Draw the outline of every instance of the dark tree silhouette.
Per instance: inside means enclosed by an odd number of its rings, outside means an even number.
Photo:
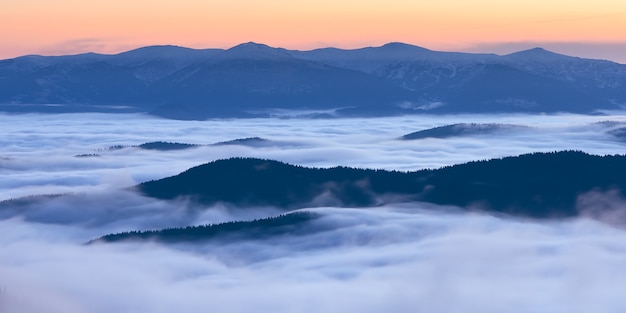
[[[563,151],[551,153],[536,153],[485,161],[478,161],[432,170],[405,172],[339,167],[324,169],[307,168],[269,160],[242,158],[220,160],[192,168],[176,176],[140,184],[137,188],[147,196],[163,199],[174,199],[178,197],[187,197],[206,204],[224,202],[244,206],[273,206],[290,209],[314,205],[331,205],[351,207],[380,205],[388,202],[420,201],[471,208],[537,218],[552,217],[566,217],[578,215],[574,204],[580,194],[594,190],[626,190],[626,156],[596,156],[577,151]]]

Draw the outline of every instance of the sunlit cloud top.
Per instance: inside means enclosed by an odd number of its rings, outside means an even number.
[[[238,0],[220,1],[181,0],[177,1],[149,0],[120,1],[34,0],[8,0],[3,3],[0,13],[0,59],[27,54],[66,54],[87,52],[114,53],[146,45],[161,44],[172,44],[196,48],[227,48],[242,42],[254,41],[292,49],[310,49],[329,46],[348,48],[379,45],[392,41],[400,41],[437,50],[483,51],[507,53],[519,48],[529,48],[538,45],[561,52],[587,57],[604,58],[626,63],[626,2],[615,0],[600,0],[591,2],[556,0],[548,2],[535,0],[517,1],[478,0],[474,1],[443,0],[437,1],[418,1],[396,0],[385,1],[361,0],[332,1],[328,0],[306,1],[273,0],[269,1]]]

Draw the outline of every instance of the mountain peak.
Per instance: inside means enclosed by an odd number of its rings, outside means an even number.
[[[246,49],[260,49],[258,50],[267,49],[275,49],[265,44],[253,42],[254,41],[249,41],[251,42],[242,43],[227,49],[228,51]]]
[[[352,50],[347,50],[351,53],[355,53],[359,54],[361,58],[367,59],[372,62],[383,60],[396,59],[407,60],[424,58],[430,56],[433,52],[431,50],[417,46],[399,42],[392,42],[376,47],[369,47]]]
[[[537,62],[546,61],[552,61],[561,60],[567,58],[574,58],[569,56],[553,52],[540,47],[537,47],[529,49],[520,51],[506,55],[504,55],[505,58],[517,60],[525,60]]]
[[[536,53],[549,53],[551,52],[541,47],[535,47],[530,49],[524,50],[522,51],[526,51]]]
[[[425,48],[400,42],[389,42],[380,47],[389,50],[414,50],[429,51],[431,50]]]
[[[145,58],[154,58],[155,56],[160,57],[166,56],[175,57],[184,55],[184,53],[192,51],[197,51],[194,49],[172,45],[153,45],[151,46],[147,46],[123,52],[116,55],[117,56],[131,56]]]
[[[253,59],[268,59],[289,58],[293,57],[284,49],[271,47],[267,45],[259,43],[251,42],[246,42],[248,43],[243,43],[226,50],[220,57],[232,58]]]
[[[224,50],[216,49],[195,49],[172,45],[154,45],[152,46],[147,46],[124,52],[111,56],[109,62],[119,65],[134,66],[151,62],[166,62],[170,64],[176,64],[175,67],[182,68],[192,63],[206,59]]]

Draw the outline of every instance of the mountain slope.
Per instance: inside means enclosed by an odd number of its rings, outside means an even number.
[[[328,188],[339,200],[350,199],[344,205],[372,206],[381,202],[367,202],[386,192],[395,191],[394,197],[386,197],[391,202],[416,201],[456,205],[471,210],[497,214],[503,213],[520,217],[538,219],[566,218],[583,215],[599,218],[623,216],[616,204],[618,192],[626,187],[626,179],[621,175],[626,168],[626,156],[595,156],[573,151],[538,153],[469,163],[437,169],[406,173],[344,168],[319,169],[305,168],[274,161],[254,159],[234,159],[215,161],[189,170],[176,176],[143,184],[137,187],[148,195],[169,199],[177,196],[190,197],[208,203],[223,201],[244,206],[272,202],[294,207],[303,206],[312,195],[301,190],[318,192],[317,187]],[[363,223],[361,220],[328,222],[325,218],[328,213],[297,211],[272,217],[248,221],[235,221],[217,224],[144,231],[132,231],[102,236],[88,244],[135,241],[174,244],[213,243],[223,245],[254,241],[278,240],[309,235]],[[358,199],[363,193],[372,197]],[[607,199],[601,198],[604,191]],[[343,184],[343,189],[335,187]],[[415,208],[425,208],[422,204]]]
[[[420,201],[537,218],[577,216],[579,212],[577,206],[578,197],[586,193],[595,191],[626,190],[626,178],[622,174],[626,169],[626,156],[596,156],[574,151],[565,151],[554,153],[538,153],[485,161],[474,162],[433,170],[406,172],[346,168],[342,167],[323,169],[305,168],[274,161],[255,159],[232,159],[216,161],[190,169],[178,175],[137,185],[137,189],[147,196],[163,199],[185,198],[208,204],[223,202],[243,207],[273,206],[290,209],[314,206],[331,206],[365,207],[397,202]]]
[[[190,169],[176,176],[155,181],[143,183],[138,186],[139,190],[149,196],[164,199],[174,199],[180,197],[188,197],[202,203],[209,204],[220,202],[225,202],[243,206],[274,206],[290,209],[308,205],[370,206],[378,203],[377,195],[381,196],[388,192],[409,194],[416,192],[413,177],[400,172],[393,172],[369,170],[360,170],[342,167],[327,169],[318,169],[299,167],[275,161],[255,159],[230,159],[220,160]]]
[[[590,113],[604,109],[621,109],[626,106],[626,66],[608,61],[584,59],[562,55],[538,48],[506,55],[441,52],[401,43],[350,50],[328,48],[309,51],[293,51],[250,42],[227,49],[207,49],[201,50],[172,46],[150,46],[114,55],[91,53],[56,57],[28,56],[0,61],[0,110],[13,112],[50,111],[142,111],[169,118],[202,119],[217,117],[267,116],[272,109],[303,110],[322,112],[328,116],[375,116],[427,112],[433,113],[560,112]]]
[[[172,46],[150,46],[114,55],[105,55],[92,53],[68,56],[45,57],[41,56],[28,56],[0,61],[0,104],[4,104],[0,108],[5,111],[77,111],[110,111],[113,107],[126,106],[135,110],[146,111],[159,100],[154,90],[153,83],[159,79],[197,62],[207,59],[222,50],[197,50]]]
[[[430,138],[447,138],[460,136],[483,135],[492,134],[500,132],[504,132],[514,130],[521,130],[529,128],[521,125],[507,124],[496,124],[490,123],[486,124],[468,123],[458,123],[456,124],[446,125],[423,130],[404,135],[399,139],[406,140],[410,140]]]
[[[248,43],[230,49],[203,63],[188,67],[161,80],[157,85],[165,102],[152,112],[157,115],[185,119],[201,119],[210,117],[239,116],[274,108],[325,110],[348,107],[358,107],[368,111],[394,112],[394,104],[412,100],[415,96],[411,93],[389,82],[358,71],[337,68],[321,63],[293,58],[283,50],[252,43]]]
[[[170,243],[192,242],[218,240],[222,243],[253,239],[260,240],[285,235],[294,236],[310,234],[322,229],[310,227],[309,222],[319,217],[319,215],[311,212],[295,212],[274,217],[249,221],[240,221],[230,222],[212,225],[194,226],[182,228],[173,228],[161,230],[137,232],[138,231],[106,235],[92,241],[89,243],[113,242],[133,240],[146,240]]]
[[[431,112],[539,112],[543,111],[550,112],[561,111],[587,113],[598,109],[615,107],[626,104],[626,65],[600,60],[584,59],[557,54],[540,48],[531,49],[508,55],[480,54],[439,52],[404,44],[395,43],[382,46],[351,50],[325,49],[297,52],[297,56],[346,68],[360,70],[391,81],[420,95],[420,101],[414,104],[413,108],[432,109]],[[444,105],[429,106],[430,102]]]

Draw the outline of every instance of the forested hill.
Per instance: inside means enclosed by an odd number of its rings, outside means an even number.
[[[189,197],[201,203],[210,204],[218,202],[225,202],[245,206],[274,206],[292,209],[307,205],[371,206],[378,204],[376,197],[388,193],[413,194],[417,192],[414,177],[401,172],[340,167],[325,169],[308,168],[291,165],[276,161],[247,158],[233,158],[213,162],[190,169],[176,176],[144,183],[137,187],[148,196],[164,199],[172,199],[180,197]]]
[[[172,228],[160,230],[148,231],[135,231],[106,235],[92,241],[89,243],[102,242],[114,242],[132,240],[149,240],[169,243],[190,242],[218,240],[221,242],[234,242],[234,241],[255,239],[257,240],[286,235],[292,236],[309,234],[321,230],[320,228],[313,228],[309,222],[319,217],[318,214],[311,212],[295,212],[268,218],[249,221],[236,221],[210,225],[192,226],[181,228]]]
[[[178,175],[137,185],[138,190],[148,196],[163,199],[188,198],[207,205],[222,202],[244,207],[269,206],[293,209],[311,206],[324,206],[365,207],[397,202],[422,201],[536,218],[577,216],[576,204],[578,197],[590,191],[626,190],[626,156],[597,156],[575,151],[564,151],[551,153],[536,153],[483,161],[478,161],[432,170],[405,172],[340,167],[330,168],[306,168],[269,160],[246,158],[236,158],[216,161],[192,168]]]

